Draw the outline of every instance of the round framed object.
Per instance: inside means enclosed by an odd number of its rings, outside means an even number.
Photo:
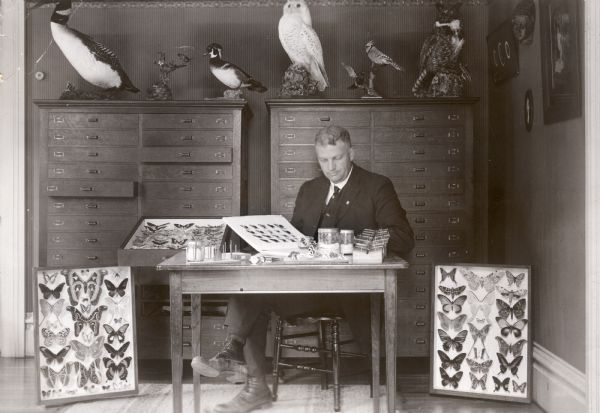
[[[529,133],[531,131],[533,124],[534,110],[534,106],[532,90],[528,89],[526,92],[524,102],[524,120],[526,129]]]

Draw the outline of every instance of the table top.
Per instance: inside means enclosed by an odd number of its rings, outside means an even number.
[[[387,258],[381,263],[324,263],[321,261],[317,263],[301,262],[278,261],[267,263],[252,264],[247,261],[228,262],[186,263],[186,251],[184,250],[159,263],[155,268],[160,271],[204,271],[259,270],[263,271],[268,269],[281,270],[308,270],[312,269],[341,270],[393,270],[410,268],[408,264],[404,259],[395,257],[391,258]]]

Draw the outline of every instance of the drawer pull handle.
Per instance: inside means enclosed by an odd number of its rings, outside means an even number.
[[[61,116],[57,116],[53,117],[53,122],[56,123],[63,123],[65,122],[63,117]]]
[[[53,206],[56,209],[60,209],[64,208],[64,203],[54,203]]]
[[[184,135],[186,136],[182,136],[181,135],[180,140],[185,141],[193,141],[193,136],[191,135]]]
[[[287,208],[293,208],[295,204],[294,202],[287,202],[283,205]]]
[[[458,138],[460,135],[459,131],[453,130],[449,132],[448,132],[447,136],[449,137],[447,138]]]
[[[217,124],[226,124],[228,123],[227,119],[221,118],[217,118],[216,121]]]
[[[425,119],[424,115],[416,115],[412,117],[412,120],[415,121],[421,121],[425,120]]]
[[[460,119],[460,115],[456,114],[449,114],[447,117],[448,120],[455,121]]]
[[[221,210],[225,209],[225,208],[224,204],[220,203],[218,203],[214,205],[214,209]]]
[[[426,309],[426,305],[424,304],[416,304],[415,307],[415,309],[420,310],[424,310]]]
[[[459,202],[454,200],[452,200],[447,202],[448,207],[457,207],[459,206]]]
[[[452,148],[448,150],[448,154],[454,156],[458,155],[460,153],[460,149],[456,148]]]
[[[413,167],[413,172],[419,172],[417,173],[426,172],[427,168],[423,167],[415,167],[414,169]]]
[[[86,203],[85,206],[85,208],[90,209],[98,209],[98,204],[94,203]]]
[[[285,172],[289,174],[294,174],[296,172],[296,168],[288,167],[289,168],[285,168]]]
[[[61,243],[62,241],[61,237],[59,236],[54,236],[56,237],[52,237],[54,238],[52,239],[54,243]]]
[[[194,171],[192,170],[183,170],[182,173],[182,175],[193,175]]]
[[[64,157],[64,152],[59,152],[55,151],[54,153],[53,151],[53,156],[56,158],[60,158]]]
[[[54,226],[62,226],[64,225],[64,221],[60,220],[55,220],[53,223]]]
[[[98,256],[87,256],[86,258],[91,261],[93,261],[98,260]]]
[[[318,118],[321,119],[319,120],[323,122],[327,122],[331,121],[331,117],[327,116],[328,117],[322,117]]]
[[[182,325],[182,329],[185,330],[191,330],[191,325]]]
[[[92,187],[80,187],[80,191],[85,192],[93,192],[94,190],[94,188]]]
[[[421,150],[423,149],[419,150],[413,150],[413,154],[416,155],[425,155],[425,150]]]
[[[417,235],[416,237],[415,235],[415,240],[420,241],[428,240],[426,239],[429,238],[425,235]]]
[[[87,140],[98,140],[99,138],[99,136],[97,135],[86,135],[85,138]]]
[[[425,253],[416,253],[416,257],[423,258],[427,256],[427,254]]]
[[[216,140],[220,142],[226,142],[227,140],[227,136],[225,135],[219,135],[215,137]]]
[[[451,258],[453,258],[459,256],[459,253],[456,251],[451,251],[448,253],[448,257]]]
[[[416,286],[415,291],[419,293],[423,293],[427,290],[423,287],[417,287]]]
[[[293,116],[285,116],[284,119],[286,122],[293,122],[295,121],[295,117]]]
[[[186,192],[190,192],[194,189],[191,187],[179,187],[180,191]]]
[[[450,183],[452,184],[448,184],[448,188],[451,190],[456,190],[460,188],[460,184],[456,183]]]
[[[193,346],[191,344],[191,342],[186,342],[188,341],[182,343],[182,347],[189,347]]]
[[[293,156],[297,153],[296,152],[292,150],[288,150],[284,152],[286,156]]]
[[[460,223],[460,218],[458,217],[451,217],[448,219],[448,223],[451,224],[456,224]]]
[[[212,325],[212,329],[217,330],[222,330],[224,329],[224,325],[219,323],[217,323]]]
[[[418,184],[414,185],[414,187],[416,190],[422,190],[426,189],[426,185],[424,184]]]
[[[217,347],[220,348],[224,345],[224,341],[222,340],[214,340],[212,343],[212,345]]]
[[[416,323],[415,321],[415,326],[419,327],[423,327],[427,324],[425,322],[421,321],[417,321]]]
[[[447,237],[449,241],[457,241],[461,239],[460,235],[454,234],[449,234],[451,235],[447,235],[449,236]]]
[[[223,170],[218,169],[216,170],[215,171],[215,175],[225,175],[225,171]]]
[[[58,187],[56,186],[47,186],[47,191],[50,192],[54,192],[58,190]]]
[[[88,155],[88,157],[97,157],[99,156],[98,152],[89,152]]]
[[[223,186],[219,186],[215,187],[215,192],[226,192],[226,188]]]
[[[191,157],[191,153],[189,152],[180,152],[176,154],[178,155],[176,156],[180,157],[184,157],[188,158]]]
[[[186,119],[182,119],[181,118],[180,123],[186,124],[190,124],[194,122],[194,120],[190,118],[184,118]]]
[[[88,243],[96,243],[99,241],[95,238],[87,238],[85,241]]]
[[[55,140],[63,140],[65,139],[63,135],[54,135],[53,138]]]
[[[225,158],[225,153],[221,152],[216,152],[214,155],[214,157],[220,159]]]
[[[418,276],[423,276],[427,273],[426,272],[422,270],[419,270],[415,271],[415,274]]]
[[[423,132],[416,132],[413,134],[413,138],[421,138],[425,137],[425,133]]]
[[[191,204],[186,204],[182,205],[182,208],[187,209],[192,209],[193,207],[193,205]]]
[[[55,174],[60,175],[60,174],[64,174],[64,169],[62,168],[54,168],[54,170],[53,170]]]
[[[415,338],[415,343],[418,344],[426,344],[426,340],[423,338],[417,338],[416,340]]]
[[[288,134],[286,134],[285,137],[287,139],[295,139],[296,137],[296,135],[292,133]]]
[[[449,166],[447,169],[448,172],[452,173],[459,172],[460,170],[460,168],[456,166]]]
[[[98,123],[99,121],[99,119],[97,118],[88,118],[88,122],[91,123]]]
[[[424,207],[426,206],[426,202],[422,201],[415,201],[414,204],[415,207]]]
[[[422,217],[418,217],[420,218],[416,218],[415,217],[414,222],[418,224],[422,224],[426,222],[426,219]]]
[[[96,175],[100,173],[101,172],[97,169],[89,169],[88,168],[87,173]]]
[[[62,255],[58,254],[55,254],[53,257],[53,258],[55,261],[59,261],[62,260]]]
[[[96,221],[87,221],[87,225],[92,226],[97,226],[98,224],[98,222]]]

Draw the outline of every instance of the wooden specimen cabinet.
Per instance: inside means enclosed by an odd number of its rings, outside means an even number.
[[[471,261],[473,246],[473,104],[477,99],[342,99],[338,100],[314,99],[279,99],[266,102],[270,112],[271,144],[271,212],[291,218],[297,193],[303,182],[321,173],[313,149],[316,132],[322,127],[334,124],[349,129],[355,153],[355,162],[366,169],[389,177],[393,183],[415,234],[416,245],[409,257],[405,257],[411,264],[409,278],[398,280],[398,331],[404,332],[397,346],[398,356],[429,356],[432,264]]]
[[[117,251],[141,217],[217,217],[246,214],[246,153],[243,125],[246,102],[217,100],[192,101],[49,101],[35,101],[39,109],[39,120],[36,126],[35,172],[37,192],[34,204],[37,209],[34,238],[34,266],[69,267],[83,267],[117,265]],[[151,268],[175,251],[157,251],[156,260],[135,271],[138,338],[138,353],[141,358],[169,358],[168,279],[158,276]],[[212,316],[203,324],[208,328],[214,325],[214,341],[217,348],[222,338],[222,321]]]

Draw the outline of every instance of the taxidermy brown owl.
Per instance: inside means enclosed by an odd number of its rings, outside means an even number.
[[[312,79],[317,83],[317,87],[319,91],[324,91],[329,85],[328,79],[324,64],[322,47],[317,34],[312,27],[312,22],[311,15],[305,0],[288,0],[283,7],[283,14],[279,21],[278,29],[280,42],[291,60],[293,65],[299,65],[308,71]]]
[[[522,44],[529,45],[532,43],[536,17],[536,12],[534,0],[523,0],[518,3],[513,12],[512,19],[513,33],[516,39]]]

